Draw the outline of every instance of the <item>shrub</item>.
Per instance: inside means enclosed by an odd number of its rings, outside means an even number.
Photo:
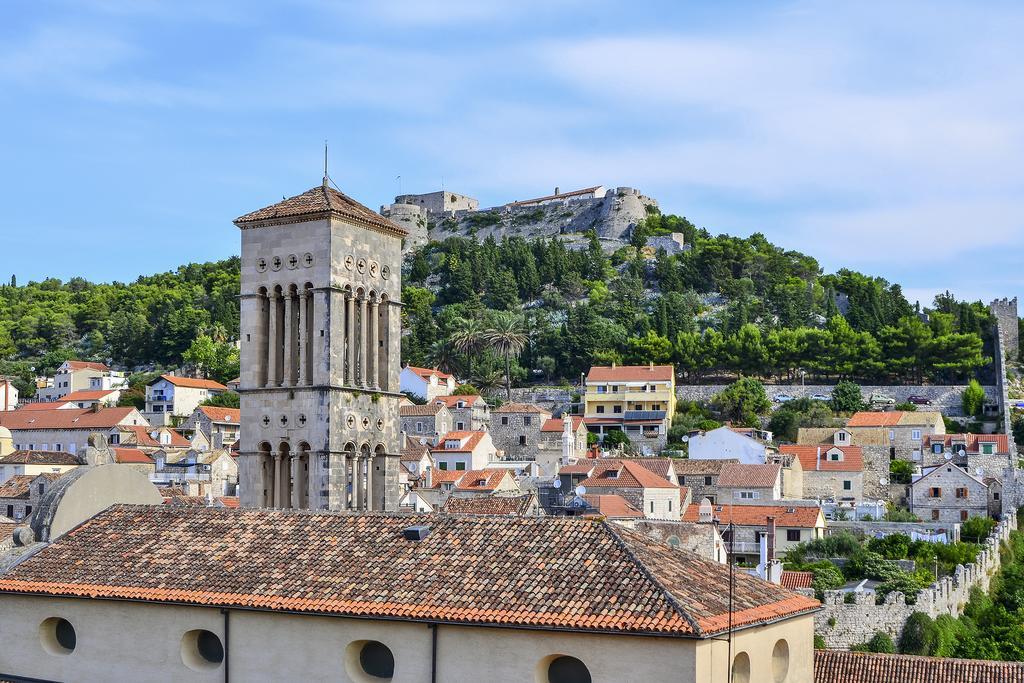
[[[877,587],[877,593],[879,598],[883,599],[890,593],[897,591],[903,593],[908,604],[912,604],[916,602],[916,598],[922,587],[921,583],[917,576],[905,572],[899,571],[891,576]]]
[[[885,515],[884,520],[891,522],[921,522],[920,518],[905,508],[900,508],[890,504],[890,506]]]
[[[901,460],[895,460],[890,462],[890,477],[893,483],[906,485],[911,483],[912,475],[915,469],[912,462]]]
[[[826,643],[823,637],[819,634],[814,634],[813,640],[814,642],[814,649],[826,649]]]
[[[918,410],[917,405],[909,402],[901,402],[894,405],[894,410],[898,411],[909,412],[914,412]]]
[[[965,415],[974,416],[981,416],[986,396],[984,390],[980,384],[976,379],[971,379],[968,385],[962,393],[962,406]]]
[[[896,652],[895,644],[890,636],[886,633],[878,630],[870,640],[865,643],[850,647],[851,651],[893,654]]]
[[[907,620],[899,640],[899,653],[928,656],[935,649],[938,638],[938,634],[934,622],[927,614],[920,612],[914,612]]]
[[[859,385],[849,381],[845,380],[837,383],[832,392],[831,406],[834,411],[839,412],[854,412],[864,409],[864,404],[863,397]]]
[[[982,543],[989,535],[997,524],[995,520],[987,517],[971,517],[961,525],[961,539],[975,543]]]
[[[882,538],[873,538],[869,540],[866,546],[868,550],[877,553],[883,557],[890,560],[907,559],[911,541],[908,535],[896,533]]]
[[[812,587],[815,591],[816,595],[821,599],[825,590],[833,590],[842,586],[845,582],[844,576],[835,565],[827,561],[823,561],[812,564],[810,568],[814,575],[812,582]]]

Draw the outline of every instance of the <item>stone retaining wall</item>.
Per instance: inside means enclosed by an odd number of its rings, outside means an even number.
[[[887,594],[884,604],[876,605],[874,593],[865,592],[854,595],[853,604],[844,603],[845,594],[840,591],[826,591],[823,599],[824,609],[815,615],[815,632],[823,637],[829,649],[848,649],[852,646],[867,642],[877,631],[884,631],[897,642],[907,619],[913,612],[923,612],[934,618],[944,614],[959,617],[969,598],[970,589],[976,586],[987,592],[992,577],[1000,566],[999,547],[1017,527],[1016,515],[1008,513],[994,529],[973,563],[957,566],[953,575],[940,579],[918,594],[916,604],[908,605],[903,594],[898,592]]]

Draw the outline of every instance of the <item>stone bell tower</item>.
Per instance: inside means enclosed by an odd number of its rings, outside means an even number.
[[[239,458],[240,497],[242,506],[342,510],[396,510],[398,505],[399,430],[400,288],[403,230],[329,185],[326,177],[322,185],[234,220],[241,232],[241,439]]]

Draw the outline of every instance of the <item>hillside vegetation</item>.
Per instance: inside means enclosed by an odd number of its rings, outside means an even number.
[[[676,363],[689,381],[736,374],[790,380],[803,371],[813,377],[884,382],[963,381],[983,370],[992,352],[992,318],[983,304],[962,302],[947,294],[934,300],[926,323],[894,283],[847,270],[825,276],[814,257],[774,246],[760,233],[747,238],[713,236],[683,218],[654,212],[634,231],[633,244],[607,256],[593,234],[586,249],[570,250],[558,239],[487,238],[481,242],[457,236],[430,244],[410,256],[405,267],[403,360],[458,372],[482,390],[496,390],[510,380],[574,381],[594,363]],[[189,362],[220,381],[237,375],[237,354],[229,343],[238,338],[239,260],[186,265],[173,272],[143,277],[131,283],[95,284],[79,278],[0,286],[0,373],[16,376],[23,391],[32,392],[31,377],[49,373],[67,357],[102,360],[127,369],[158,370]],[[676,256],[643,248],[648,236],[681,231],[692,248]]]

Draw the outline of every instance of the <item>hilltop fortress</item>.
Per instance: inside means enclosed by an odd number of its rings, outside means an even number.
[[[609,188],[599,185],[582,189],[563,192],[557,186],[552,194],[531,199],[514,201],[500,206],[480,209],[478,199],[449,191],[399,195],[391,205],[381,206],[381,214],[409,231],[405,246],[407,250],[418,247],[432,240],[441,240],[453,236],[474,236],[481,239],[514,235],[530,238],[559,236],[570,244],[586,242],[586,233],[593,230],[610,250],[628,241],[634,227],[650,213],[658,211],[657,202],[633,187]],[[678,251],[683,245],[681,236],[658,238],[670,252]]]

